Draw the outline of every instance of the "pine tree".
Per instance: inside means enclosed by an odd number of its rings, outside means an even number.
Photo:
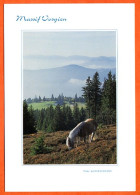
[[[63,129],[66,130],[67,126],[66,121],[67,109],[65,104],[64,103],[62,107],[62,111],[63,125]]]
[[[26,101],[24,101],[23,104],[23,134],[28,134],[37,132],[36,131],[35,120],[34,118],[32,106],[28,109],[28,105]]]
[[[84,108],[82,107],[80,110],[80,121],[84,121],[86,118],[86,112]]]
[[[74,124],[77,125],[80,121],[80,113],[77,102],[74,106],[73,115],[74,120]]]
[[[26,102],[28,103],[32,103],[32,99],[30,98],[28,98]]]
[[[115,122],[116,122],[116,80],[115,75],[113,76],[112,77],[111,70],[108,74],[108,78],[104,80],[104,82],[102,90],[102,101],[101,99],[102,104],[101,108],[102,112],[102,117],[105,123],[108,124]]]
[[[111,108],[116,109],[116,80],[115,76],[116,75],[112,76],[111,71],[108,73],[108,77],[109,78],[105,79],[102,91],[102,96],[103,96],[102,98],[110,110]]]
[[[42,127],[45,116],[45,109],[42,109],[40,112],[39,117],[37,123],[37,128],[38,130],[42,130]]]
[[[59,105],[63,105],[64,103],[64,98],[63,94],[62,94],[58,96],[58,98],[57,102]]]
[[[99,111],[101,103],[101,90],[100,88],[101,84],[99,80],[99,76],[98,72],[96,72],[93,77],[91,84],[91,105],[92,113],[92,117],[96,119],[96,117]]]
[[[54,129],[55,131],[64,130],[64,122],[62,113],[60,105],[58,104],[55,109],[54,120]]]
[[[43,98],[43,101],[46,101],[45,95]]]
[[[52,93],[51,100],[52,101],[54,101],[54,97]]]
[[[55,115],[54,111],[55,112],[53,107],[51,104],[50,107],[46,110],[46,114],[47,126],[47,132],[53,132],[54,130],[54,113]]]
[[[78,102],[77,92],[75,95],[75,102]]]
[[[41,100],[42,100],[40,96],[39,97],[39,102],[41,102]]]
[[[24,99],[23,106],[23,134],[29,133],[28,132],[29,128],[28,122],[29,118],[28,106],[25,100]]]
[[[89,118],[94,116],[95,120],[98,113],[99,107],[100,109],[101,99],[101,90],[100,88],[101,84],[99,80],[99,75],[97,71],[94,75],[92,81],[89,76],[86,82],[86,86],[84,87],[83,88],[84,94],[83,92],[84,99],[85,97],[86,107],[88,112],[88,116]]]
[[[51,104],[47,110],[46,110],[48,121],[49,122],[53,120],[54,116],[54,109],[52,105]]]
[[[71,108],[68,106],[66,108],[66,130],[69,130],[73,128],[74,126],[74,121]]]
[[[36,95],[35,94],[34,102],[38,102],[39,101]]]
[[[92,83],[90,77],[88,77],[88,79],[86,81],[86,86],[82,88],[83,90],[83,96],[85,100],[86,104],[86,107],[88,114],[89,119],[91,116],[91,102],[92,94],[91,87]]]
[[[33,113],[35,121],[39,121],[38,120],[40,113],[40,112],[37,108],[37,110],[33,110]]]
[[[30,118],[29,122],[31,131],[33,132],[31,133],[36,132],[36,123],[34,115],[34,111],[32,105],[29,107],[29,112]]]
[[[41,130],[46,131],[47,129],[47,121],[46,116],[43,121]]]
[[[116,77],[117,76],[113,75],[112,80],[112,108],[116,110]]]

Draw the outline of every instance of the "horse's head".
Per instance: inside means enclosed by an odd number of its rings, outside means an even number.
[[[69,150],[72,150],[70,149],[74,148],[74,143],[71,139],[70,137],[67,137],[66,141],[66,145],[67,145]]]

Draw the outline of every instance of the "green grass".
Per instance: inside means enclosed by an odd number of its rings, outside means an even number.
[[[78,103],[80,102],[77,103],[80,110],[83,106],[84,109],[86,107],[85,104],[86,103]],[[71,104],[68,102],[65,103],[66,106],[70,106],[70,107],[73,111],[74,105],[75,104]]]
[[[50,105],[55,106],[55,101],[46,101],[44,102],[34,103],[30,103],[29,106],[33,105],[32,106],[34,110],[38,110],[36,109],[40,110],[44,108],[45,108],[45,109],[49,107]]]
[[[44,108],[45,109],[49,107],[51,105],[55,108],[56,107],[55,103],[57,102],[54,101],[47,101],[43,102],[35,103],[30,103],[29,106],[33,105],[32,106],[34,110],[38,110],[36,109],[40,110]],[[80,110],[82,107],[85,108],[85,103],[77,103]],[[74,105],[69,103],[70,102],[65,102],[66,107],[67,106],[70,106],[72,110],[74,107]]]

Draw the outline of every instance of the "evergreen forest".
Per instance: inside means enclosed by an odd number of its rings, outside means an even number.
[[[70,97],[65,97],[65,99],[63,95],[59,95],[56,99],[52,94],[52,97],[47,99],[44,95],[43,100],[39,95],[39,98],[35,97],[34,99],[29,98],[23,101],[23,134],[27,134],[34,133],[40,130],[47,132],[64,131],[70,130],[76,126],[79,122],[83,121],[88,118],[94,118],[98,124],[107,125],[116,123],[116,76],[111,74],[111,70],[108,74],[107,78],[104,78],[104,82],[101,84],[99,74],[97,71],[93,76],[93,78],[88,77],[85,84],[81,89],[83,93],[82,97],[77,97],[76,93],[74,100]],[[37,108],[35,111],[30,103],[34,101],[35,102],[48,101],[46,100],[50,100],[58,103],[54,106],[50,105],[45,109],[38,110]],[[66,104],[64,100],[66,100],[73,104],[73,108]],[[84,107],[78,107],[78,102],[86,103]]]

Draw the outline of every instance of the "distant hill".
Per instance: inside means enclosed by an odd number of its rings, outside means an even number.
[[[64,66],[70,64],[77,64],[84,67],[89,68],[115,68],[116,66],[116,57],[114,56],[103,56],[93,57],[76,55],[68,56],[64,56],[54,55],[50,56],[44,55],[30,55],[28,56],[24,56],[24,69],[36,69],[36,70],[40,68],[40,69],[44,69],[54,67],[59,67]]]
[[[56,68],[37,70],[24,70],[23,75],[23,94],[24,98],[30,98],[28,97],[34,98],[35,95],[43,97],[43,96],[50,97],[53,93],[55,97],[62,93],[66,96],[70,96],[73,97],[77,92],[78,96],[82,96],[82,88],[85,84],[85,82],[89,75],[92,78],[96,71],[98,72],[100,77],[100,81],[103,82],[105,77],[107,77],[108,72],[111,70],[112,74],[116,74],[116,70],[115,68],[111,69],[92,69],[83,67],[75,64],[65,66]]]

